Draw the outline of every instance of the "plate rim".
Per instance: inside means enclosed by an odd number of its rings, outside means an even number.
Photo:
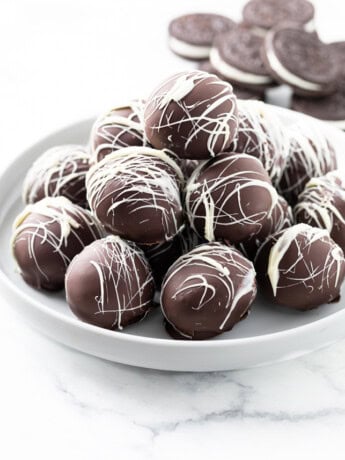
[[[323,326],[327,327],[328,323],[332,323],[345,317],[345,308],[332,313],[322,318],[316,319],[305,324],[280,331],[240,338],[227,338],[216,340],[177,340],[170,338],[160,338],[150,337],[126,333],[126,331],[110,330],[84,322],[75,317],[66,316],[64,313],[55,311],[46,306],[42,301],[35,299],[25,292],[20,289],[6,274],[0,266],[0,284],[19,297],[33,308],[38,308],[42,314],[68,325],[96,335],[106,336],[110,338],[125,342],[137,343],[155,345],[166,347],[178,348],[185,347],[194,349],[213,348],[221,348],[225,346],[238,346],[253,345],[253,343],[267,343],[292,336],[308,333],[318,329]],[[30,151],[36,148],[37,144],[47,141],[52,137],[64,133],[68,130],[76,129],[76,127],[88,124],[90,125],[97,117],[89,117],[68,124],[40,138],[12,159],[0,173],[0,183],[6,182],[6,177],[17,162],[26,157]],[[319,123],[325,127],[325,122],[286,108],[266,104],[276,112],[290,113],[299,118],[306,118],[310,119],[315,123]],[[331,125],[326,125],[328,129],[340,131],[339,129]],[[1,213],[0,218],[3,218],[3,213]],[[65,306],[68,308],[67,301]]]

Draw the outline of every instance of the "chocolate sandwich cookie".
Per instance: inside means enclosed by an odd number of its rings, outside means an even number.
[[[338,65],[339,77],[342,81],[345,81],[345,41],[341,41],[337,42],[334,42],[330,44],[329,45],[330,48],[334,54],[335,54]]]
[[[234,93],[238,99],[245,100],[265,100],[265,94],[264,89],[258,89],[258,90],[251,88],[247,88],[240,86],[235,82],[230,79],[223,76],[214,68],[209,60],[205,60],[200,63],[199,69],[209,73],[214,74],[223,80],[228,82],[232,85]]]
[[[210,52],[213,41],[216,36],[232,29],[236,25],[231,19],[221,15],[213,14],[198,13],[196,14],[189,14],[175,18],[169,25],[169,45],[171,50],[175,53],[183,57],[191,59],[204,59],[208,57]]]
[[[329,123],[336,127],[345,130],[345,83],[339,87],[337,91],[331,95],[319,98],[308,98],[296,95],[293,95],[291,103],[291,107],[292,109],[320,119]]]
[[[243,23],[252,29],[253,32],[259,35],[264,36],[268,30],[274,27],[279,23],[284,21],[293,21],[301,25],[307,32],[314,32],[314,7],[309,1],[303,0],[252,0],[246,4],[243,10]]]
[[[336,56],[330,47],[319,40],[315,34],[311,34],[296,26],[296,24],[285,24],[284,26],[275,28],[268,32],[265,38],[265,43],[262,54],[264,60],[267,67],[277,81],[290,85],[297,94],[313,97],[329,94],[335,91],[338,77],[338,68],[336,62]]]
[[[273,83],[273,80],[265,65],[261,55],[261,49],[263,45],[263,38],[253,34],[250,30],[240,26],[237,26],[230,31],[216,38],[212,49],[210,53],[210,61],[215,70],[225,78],[241,85],[262,90]]]

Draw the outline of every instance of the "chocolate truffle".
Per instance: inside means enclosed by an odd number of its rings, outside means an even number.
[[[345,275],[345,263],[343,251],[330,237],[326,230],[312,227],[305,224],[298,224],[275,234],[268,238],[260,248],[255,259],[255,265],[259,285],[263,288],[263,292],[275,303],[291,308],[302,310],[309,310],[325,303],[329,303],[339,298],[341,285]]]
[[[37,158],[27,173],[23,185],[23,201],[27,204],[34,203],[46,197],[64,196],[74,203],[84,207],[87,205],[85,182],[85,175],[89,168],[89,161],[90,157],[83,146],[79,145],[63,145],[51,148]]]
[[[62,289],[64,285],[64,279],[67,268],[74,256],[80,252],[86,246],[103,235],[102,230],[88,211],[72,203],[66,197],[48,197],[36,203],[27,205],[23,211],[16,219],[14,223],[14,231],[11,242],[14,257],[24,281],[31,286],[37,289],[43,289],[51,291]]]
[[[176,261],[170,268],[163,282],[161,294],[161,308],[164,316],[169,325],[180,335],[187,339],[201,340],[210,338],[229,330],[246,315],[256,295],[255,271],[251,262],[246,259],[238,250],[219,243],[210,243],[199,246]]]
[[[289,144],[285,167],[281,176],[277,182],[277,188],[280,194],[292,205],[296,203],[298,195],[303,191],[305,185],[311,178],[321,176],[332,170],[336,169],[337,165],[335,151],[324,133],[321,126],[316,123],[310,122],[306,122],[300,127],[295,127],[294,129],[286,130],[286,135],[289,140]]]
[[[329,46],[320,41],[316,34],[311,34],[296,26],[296,24],[278,26],[267,33],[262,55],[266,65],[276,80],[280,82],[291,86],[296,94],[314,97],[330,94],[335,91],[338,75],[338,68],[336,64],[336,55]]]
[[[269,106],[261,102],[255,101],[238,101],[238,114],[239,124],[238,133],[231,147],[232,151],[251,155],[259,159],[268,173],[274,184],[280,176],[285,163],[287,152],[287,148],[289,139],[286,137],[282,123]]]
[[[215,40],[210,55],[210,61],[213,67],[225,78],[235,82],[239,85],[241,85],[262,91],[274,83],[270,73],[265,66],[261,54],[261,49],[263,45],[263,39],[253,33],[248,29],[241,26],[238,26],[229,32],[218,36]]]
[[[142,120],[144,102],[141,100],[134,100],[123,106],[116,106],[100,116],[95,122],[92,128],[90,140],[91,162],[95,163],[102,160],[105,156],[112,152],[126,147],[135,146],[144,146],[146,142],[145,139]]]
[[[92,243],[74,258],[67,271],[65,283],[67,301],[72,311],[77,317],[86,322],[97,326],[109,329],[121,329],[143,318],[153,305],[154,285],[150,267],[143,253],[134,243],[123,240],[119,237],[111,235]]]
[[[171,21],[169,25],[169,47],[176,54],[189,59],[204,59],[208,57],[213,41],[216,36],[229,30],[236,25],[230,18],[216,14],[204,13],[196,13],[194,14],[189,14],[178,17]]]
[[[184,72],[174,75],[162,83],[153,93],[147,101],[144,114],[145,131],[149,142],[157,149],[162,149],[166,148],[176,153],[180,158],[195,159],[207,159],[228,148],[237,132],[237,101],[232,89],[231,85],[215,76],[201,71],[195,70],[188,72]]]
[[[86,178],[87,196],[90,207],[97,218],[110,233],[141,244],[155,244],[170,240],[183,228],[183,211],[180,196],[180,183],[184,179],[180,168],[165,152],[144,147],[129,147],[109,154],[100,162],[94,165],[89,171]]]
[[[299,196],[298,201],[294,209],[295,218],[297,222],[305,223],[315,227],[323,228],[327,230],[334,241],[345,251],[345,181],[339,171],[333,171],[321,177],[311,179],[307,184],[304,190]]]
[[[243,16],[244,24],[251,27],[252,31],[258,35],[264,36],[268,30],[282,22],[291,21],[296,22],[308,32],[313,32],[315,27],[314,24],[314,16],[315,12],[312,3],[306,0],[250,0],[245,6],[243,10]]]
[[[269,178],[260,161],[256,158],[245,154],[229,153],[223,153],[210,160],[201,164],[193,174],[186,185],[186,211],[192,228],[202,237],[209,241],[213,241],[217,239],[227,239],[231,244],[243,242],[261,231],[263,223],[272,212],[278,199],[277,193],[271,184]]]
[[[205,242],[205,240],[201,239],[187,224],[183,231],[177,234],[172,240],[154,245],[144,245],[140,246],[150,264],[157,289],[159,289],[163,279],[167,271],[177,258],[193,249],[195,247]]]
[[[239,244],[239,248],[243,254],[251,260],[253,261],[259,248],[266,238],[280,230],[290,227],[293,223],[293,217],[291,208],[283,197],[279,196],[275,206],[274,207],[271,214],[268,214],[266,219],[263,220],[260,231],[255,235],[249,239]]]

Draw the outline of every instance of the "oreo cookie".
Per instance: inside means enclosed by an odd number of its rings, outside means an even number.
[[[171,21],[169,28],[169,45],[171,50],[178,55],[186,58],[198,60],[208,58],[213,41],[217,35],[221,34],[230,30],[235,27],[235,23],[231,19],[224,16],[213,14],[198,13],[180,16]]]
[[[261,49],[263,45],[263,39],[253,33],[248,29],[242,26],[237,26],[230,31],[217,37],[210,53],[210,61],[215,70],[225,78],[240,85],[244,85],[251,88],[260,88],[261,90],[273,84],[273,80],[263,61],[261,53]]]
[[[345,82],[340,85],[336,92],[331,95],[319,98],[308,98],[296,95],[293,95],[291,103],[291,109],[304,113],[327,122],[338,128],[345,130]]]
[[[214,74],[223,80],[228,82],[232,85],[234,93],[238,99],[245,100],[260,100],[264,101],[265,95],[264,89],[258,90],[251,88],[247,88],[240,86],[222,75],[214,68],[209,60],[204,60],[206,61],[202,61],[198,67],[199,69],[209,73]]]
[[[251,28],[253,32],[261,36],[265,35],[267,31],[274,27],[281,22],[292,21],[298,23],[308,32],[313,32],[315,27],[314,24],[314,7],[308,0],[252,0],[247,3],[243,10],[243,23],[247,26]]]
[[[336,58],[338,64],[339,78],[345,82],[345,41],[340,41],[338,42],[334,42],[330,44],[329,45],[329,46]]]
[[[266,34],[265,43],[262,54],[267,67],[276,80],[289,85],[293,88],[295,93],[307,96],[315,97],[329,94],[335,91],[338,78],[338,68],[336,62],[336,55],[329,46],[320,41],[318,37],[303,30],[296,24],[287,24],[273,29]]]

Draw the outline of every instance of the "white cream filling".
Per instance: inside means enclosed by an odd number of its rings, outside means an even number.
[[[267,48],[266,55],[270,65],[274,72],[283,80],[293,86],[297,86],[299,88],[310,91],[319,91],[323,88],[321,85],[307,81],[290,72],[287,68],[283,66],[276,56],[273,50],[273,39],[272,41],[273,33],[269,32],[266,38],[267,42]]]
[[[315,22],[313,17],[312,19],[307,22],[304,24],[303,25],[304,30],[310,33],[314,32],[315,30]]]
[[[243,71],[236,68],[227,63],[221,58],[219,53],[217,49],[213,48],[210,53],[210,60],[213,67],[222,75],[227,78],[231,80],[242,82],[250,84],[261,85],[271,83],[272,80],[271,77],[267,76],[258,75]]]
[[[180,55],[191,58],[198,58],[196,59],[208,58],[212,46],[201,46],[189,44],[183,41],[177,39],[173,37],[169,37],[169,45],[172,51]]]
[[[250,29],[250,31],[255,35],[264,38],[269,30],[259,26],[252,26]]]
[[[322,119],[322,121],[330,124],[340,129],[345,129],[345,120],[326,120]]]

